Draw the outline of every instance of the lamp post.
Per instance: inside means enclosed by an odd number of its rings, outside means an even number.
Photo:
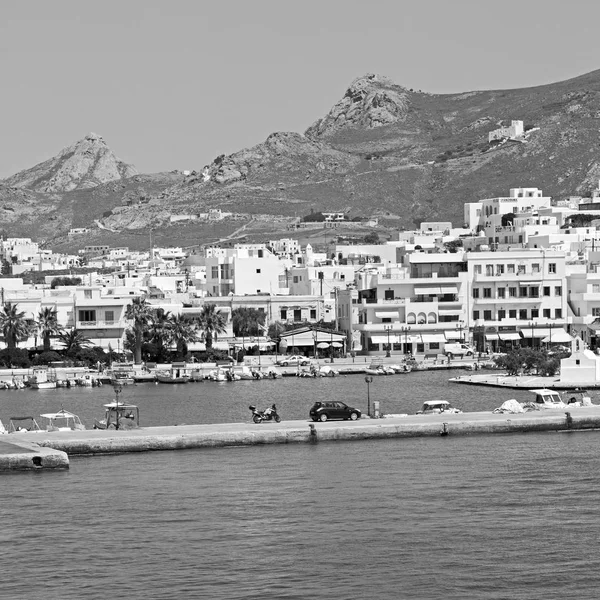
[[[369,417],[370,415],[370,384],[373,380],[373,376],[368,375],[366,376],[365,377],[365,381],[367,384],[367,394],[368,408],[367,413]]]
[[[459,334],[459,342],[463,343],[463,337],[462,333],[463,329],[463,324],[464,322],[461,318],[456,325],[456,329],[458,330]]]
[[[393,327],[390,325],[385,325],[384,328],[386,330],[387,334],[387,340],[386,357],[390,357],[391,356],[390,345],[390,331]]]
[[[409,326],[403,326],[400,328],[402,333],[404,333],[405,341],[404,348],[404,352],[406,355],[407,351],[407,346],[408,342],[407,341],[408,333],[411,329],[411,327]]]
[[[333,331],[331,328],[330,333],[330,362],[333,363],[334,361],[334,357],[333,352],[334,354],[333,339]]]

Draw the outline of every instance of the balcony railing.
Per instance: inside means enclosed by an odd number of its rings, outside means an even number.
[[[97,320],[93,321],[78,321],[75,327],[81,329],[98,328],[104,328],[125,327],[126,325],[125,321],[117,320]]]

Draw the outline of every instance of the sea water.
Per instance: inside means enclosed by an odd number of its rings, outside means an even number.
[[[0,477],[2,567],[0,598],[29,600],[129,598],[134,599],[352,599],[373,598],[462,599],[597,598],[600,592],[597,552],[600,529],[597,507],[600,437],[597,431],[403,439],[209,449],[72,458],[69,471],[5,474]],[[171,408],[163,414],[191,417],[211,412],[217,421],[235,410],[245,420],[249,393],[238,398],[241,388],[257,394],[253,401],[264,398],[267,383],[288,394],[279,401],[287,413],[298,385],[304,392],[300,414],[306,415],[308,390],[351,400],[353,387],[358,405],[361,377],[332,386],[321,381],[283,380],[245,387],[205,384],[181,386],[185,392],[166,385],[134,388],[148,420],[160,420],[162,413],[152,413],[154,389]],[[376,379],[369,393],[385,405],[410,387],[419,388],[411,375]],[[488,393],[514,397],[514,392],[444,384],[440,376],[435,397],[444,398],[457,394],[465,405]],[[57,408],[47,397],[23,395],[21,408],[35,410],[31,402],[47,402],[45,410]],[[399,398],[393,412],[427,398]],[[97,404],[103,388],[81,396]],[[421,387],[429,394],[435,389],[430,374]],[[0,397],[0,415],[4,415],[7,395]],[[390,398],[377,394],[386,385]],[[213,408],[194,410],[208,402]],[[187,407],[186,394],[194,395]]]

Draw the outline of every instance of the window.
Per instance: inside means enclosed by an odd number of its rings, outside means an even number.
[[[298,283],[299,281],[299,276],[295,275],[293,277],[293,283]]]
[[[600,307],[595,307],[591,309],[592,316],[597,317],[599,317],[600,315]]]
[[[558,308],[556,309],[555,310],[555,318],[558,319],[562,318],[562,309]]]
[[[536,287],[530,287],[529,290],[529,297],[536,298],[540,297],[539,296],[539,287],[535,286]]]
[[[600,293],[600,284],[592,284],[592,292],[595,293]]]
[[[479,319],[480,317],[480,311],[475,310],[474,312],[473,310],[473,318],[475,321]]]
[[[503,264],[499,264],[497,265],[496,266],[496,275],[499,276],[504,274],[504,266]]]
[[[548,266],[548,273],[551,274],[556,274],[556,263],[549,263]]]
[[[555,296],[562,296],[562,287],[560,286],[555,286]]]
[[[91,299],[92,297],[92,290],[84,290],[84,298],[87,299]]]
[[[487,321],[491,321],[492,319],[492,311],[490,310],[485,310],[484,313],[484,320]]]
[[[500,321],[506,318],[506,312],[504,309],[500,309],[498,312],[498,320]]]
[[[492,289],[490,288],[484,288],[483,291],[483,297],[486,298],[491,298],[492,296]]]
[[[110,310],[112,311],[105,311],[104,315],[105,317],[105,322],[110,323],[114,323],[114,311]]]
[[[481,274],[482,272],[482,265],[478,265],[480,264],[474,266],[474,273],[477,274]]]
[[[532,309],[531,312],[531,318],[538,318],[539,316],[539,309]]]
[[[524,320],[528,319],[527,318],[527,309],[520,309],[519,312],[519,319]]]
[[[393,300],[394,298],[394,291],[392,290],[385,290],[384,293],[384,299],[389,300]]]
[[[78,316],[79,316],[78,320],[84,322],[95,322],[96,320],[96,311],[94,310],[79,310],[78,312]]]
[[[520,275],[524,275],[526,272],[525,265],[518,265],[518,269],[517,274]]]
[[[543,295],[546,296],[550,296],[550,286],[544,286],[543,289]]]
[[[520,287],[519,290],[519,297],[522,298],[527,297],[527,287]]]
[[[312,320],[316,320],[316,309],[310,309],[310,319]]]
[[[517,315],[517,313],[516,309],[510,309],[509,312],[509,318],[514,319],[516,319]]]
[[[211,269],[211,278],[214,279],[218,279],[219,275],[219,267],[217,266],[212,266]]]
[[[293,313],[294,317],[294,321],[301,321],[301,310],[299,309],[294,309]]]
[[[515,265],[513,264],[508,264],[507,267],[507,273],[510,274],[514,274],[515,272]]]
[[[430,350],[438,350],[440,349],[440,345],[439,342],[430,342],[429,345]]]
[[[288,320],[287,319],[287,310],[285,309],[281,309],[280,312],[280,317],[282,321]]]
[[[543,317],[546,319],[550,319],[551,317],[551,310],[549,309],[543,309]]]
[[[261,273],[261,269],[259,268],[256,269],[256,274],[260,274]]]
[[[532,266],[532,273],[539,273],[540,271],[540,264],[538,263],[533,263]]]
[[[505,288],[501,287],[503,288],[498,288],[497,293],[498,291],[498,298],[505,298],[506,288]]]
[[[493,276],[493,265],[489,264],[487,265],[486,266],[486,275],[489,276]]]
[[[472,293],[473,291],[473,298],[479,298],[479,289],[477,288],[473,288]]]
[[[517,288],[515,287],[510,287],[509,290],[509,297],[511,297],[513,298],[517,296]]]

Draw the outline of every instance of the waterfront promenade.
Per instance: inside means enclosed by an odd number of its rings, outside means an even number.
[[[574,407],[567,410],[554,409],[516,414],[498,414],[491,412],[470,412],[457,414],[409,415],[390,415],[380,419],[364,418],[354,422],[329,421],[324,423],[305,420],[292,420],[279,423],[231,423],[153,427],[125,430],[93,430],[58,432],[17,433],[4,435],[0,440],[0,470],[21,469],[62,468],[68,467],[56,451],[69,456],[207,448],[269,444],[316,443],[373,439],[386,439],[425,436],[454,436],[522,433],[546,431],[574,431],[600,428],[600,405],[588,407]],[[22,462],[17,462],[14,456],[22,447]],[[34,462],[33,456],[41,457]]]

